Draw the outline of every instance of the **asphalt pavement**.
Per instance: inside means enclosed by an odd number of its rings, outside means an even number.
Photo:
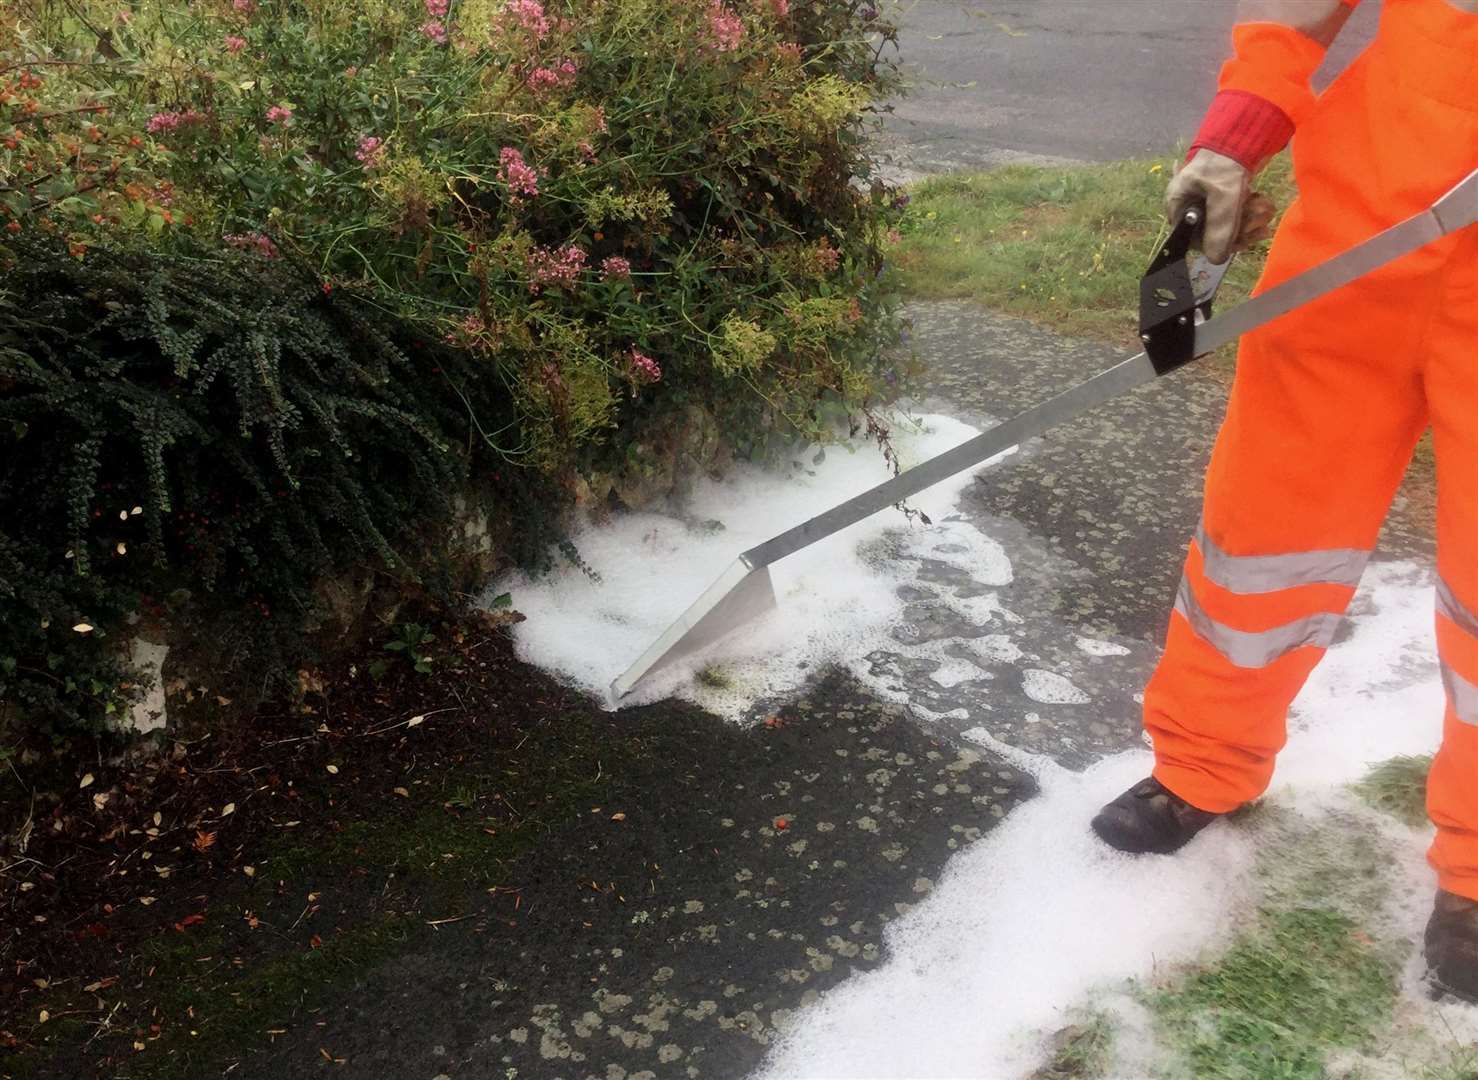
[[[1103,161],[1162,153],[1193,133],[1216,88],[1217,73],[1228,52],[1237,0],[905,0],[886,9],[901,27],[899,54],[910,91],[885,124],[894,167],[904,176],[1022,161]],[[1369,2],[1356,11],[1315,82],[1322,86],[1371,40],[1380,5]]]

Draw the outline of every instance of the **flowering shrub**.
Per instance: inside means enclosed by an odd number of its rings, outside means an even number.
[[[619,474],[679,418],[705,411],[741,453],[796,434],[818,440],[898,388],[887,356],[897,325],[880,242],[897,217],[892,193],[875,177],[863,134],[869,113],[896,88],[892,68],[879,57],[894,32],[861,0],[11,0],[0,16],[0,294],[34,252],[131,268],[198,265],[299,291],[303,273],[337,310],[371,312],[426,349],[397,351],[394,371],[442,386],[447,349],[466,367],[455,391],[470,439],[490,465],[540,486],[553,506],[585,476]],[[322,420],[318,398],[277,397],[266,389],[244,400],[230,430],[283,469],[269,416]],[[64,554],[107,539],[77,508],[95,505],[96,491],[76,494],[65,534],[27,541],[27,574],[77,573]],[[161,481],[154,451],[134,461],[142,521],[162,524],[165,501],[178,513],[204,496],[184,465]],[[387,508],[375,526],[387,553],[415,517]],[[232,370],[271,386],[277,346],[263,343],[254,364]],[[154,532],[150,555],[179,570],[194,557]],[[194,416],[199,438],[225,449],[221,411]],[[415,501],[394,486],[427,480],[385,468],[375,478],[407,507]],[[122,333],[89,342],[105,368],[130,338]],[[307,424],[297,437],[327,440],[307,457],[342,450],[324,425]],[[0,406],[23,422],[13,398],[20,384],[0,374]],[[266,564],[237,552],[243,589]],[[413,411],[429,404],[405,407],[435,442],[449,429]],[[233,317],[248,318],[250,290],[233,294]],[[242,474],[230,482],[255,499],[260,491]],[[63,293],[87,313],[92,291]],[[37,480],[6,473],[12,494]]]
[[[876,392],[888,314],[875,282],[891,199],[873,179],[860,134],[865,113],[894,83],[876,54],[888,33],[872,8],[843,0],[308,0],[186,4],[181,0],[29,0],[21,5],[23,32],[0,51],[0,127],[16,144],[0,162],[7,229],[53,229],[76,245],[192,242],[305,260],[327,283],[475,349],[536,421],[513,457],[552,470],[621,455],[625,434],[677,403],[713,406],[737,437],[779,425],[821,435],[817,406],[863,407]],[[728,319],[737,313],[775,341],[771,354],[741,367],[712,364]],[[654,358],[665,378],[631,381],[627,359],[635,349]],[[577,398],[555,392],[563,381],[587,387]],[[578,404],[598,415],[564,415]]]

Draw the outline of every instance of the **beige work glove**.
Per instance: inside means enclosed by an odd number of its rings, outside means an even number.
[[[1165,197],[1166,211],[1172,226],[1178,224],[1185,209],[1193,202],[1204,201],[1207,212],[1200,243],[1201,250],[1212,264],[1223,264],[1235,253],[1271,235],[1270,224],[1277,211],[1276,205],[1266,196],[1251,191],[1251,173],[1236,160],[1202,147],[1186,163],[1178,165]]]

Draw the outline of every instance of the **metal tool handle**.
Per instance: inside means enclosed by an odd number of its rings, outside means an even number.
[[[745,552],[740,558],[750,569],[766,566],[988,458],[1174,368],[1164,368],[1141,353],[1060,394]],[[1192,357],[1205,354],[1431,242],[1478,222],[1478,174],[1477,170],[1429,208],[1340,255],[1199,326],[1190,318]],[[1208,290],[1190,289],[1208,308],[1220,276],[1215,274]],[[1189,282],[1193,272],[1185,266],[1183,251],[1179,263]],[[1173,248],[1169,255],[1156,256],[1173,266]],[[1183,315],[1201,310],[1195,303]]]
[[[1450,234],[1478,223],[1478,168],[1435,203],[1432,212],[1441,224],[1444,234]]]

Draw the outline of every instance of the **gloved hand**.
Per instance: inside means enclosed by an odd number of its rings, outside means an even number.
[[[1276,205],[1266,196],[1251,191],[1251,174],[1236,160],[1202,147],[1186,163],[1178,166],[1166,193],[1166,210],[1172,225],[1178,224],[1186,206],[1195,201],[1204,201],[1206,210],[1200,246],[1209,261],[1219,265],[1226,262],[1233,254],[1270,235],[1269,226],[1277,211]]]

